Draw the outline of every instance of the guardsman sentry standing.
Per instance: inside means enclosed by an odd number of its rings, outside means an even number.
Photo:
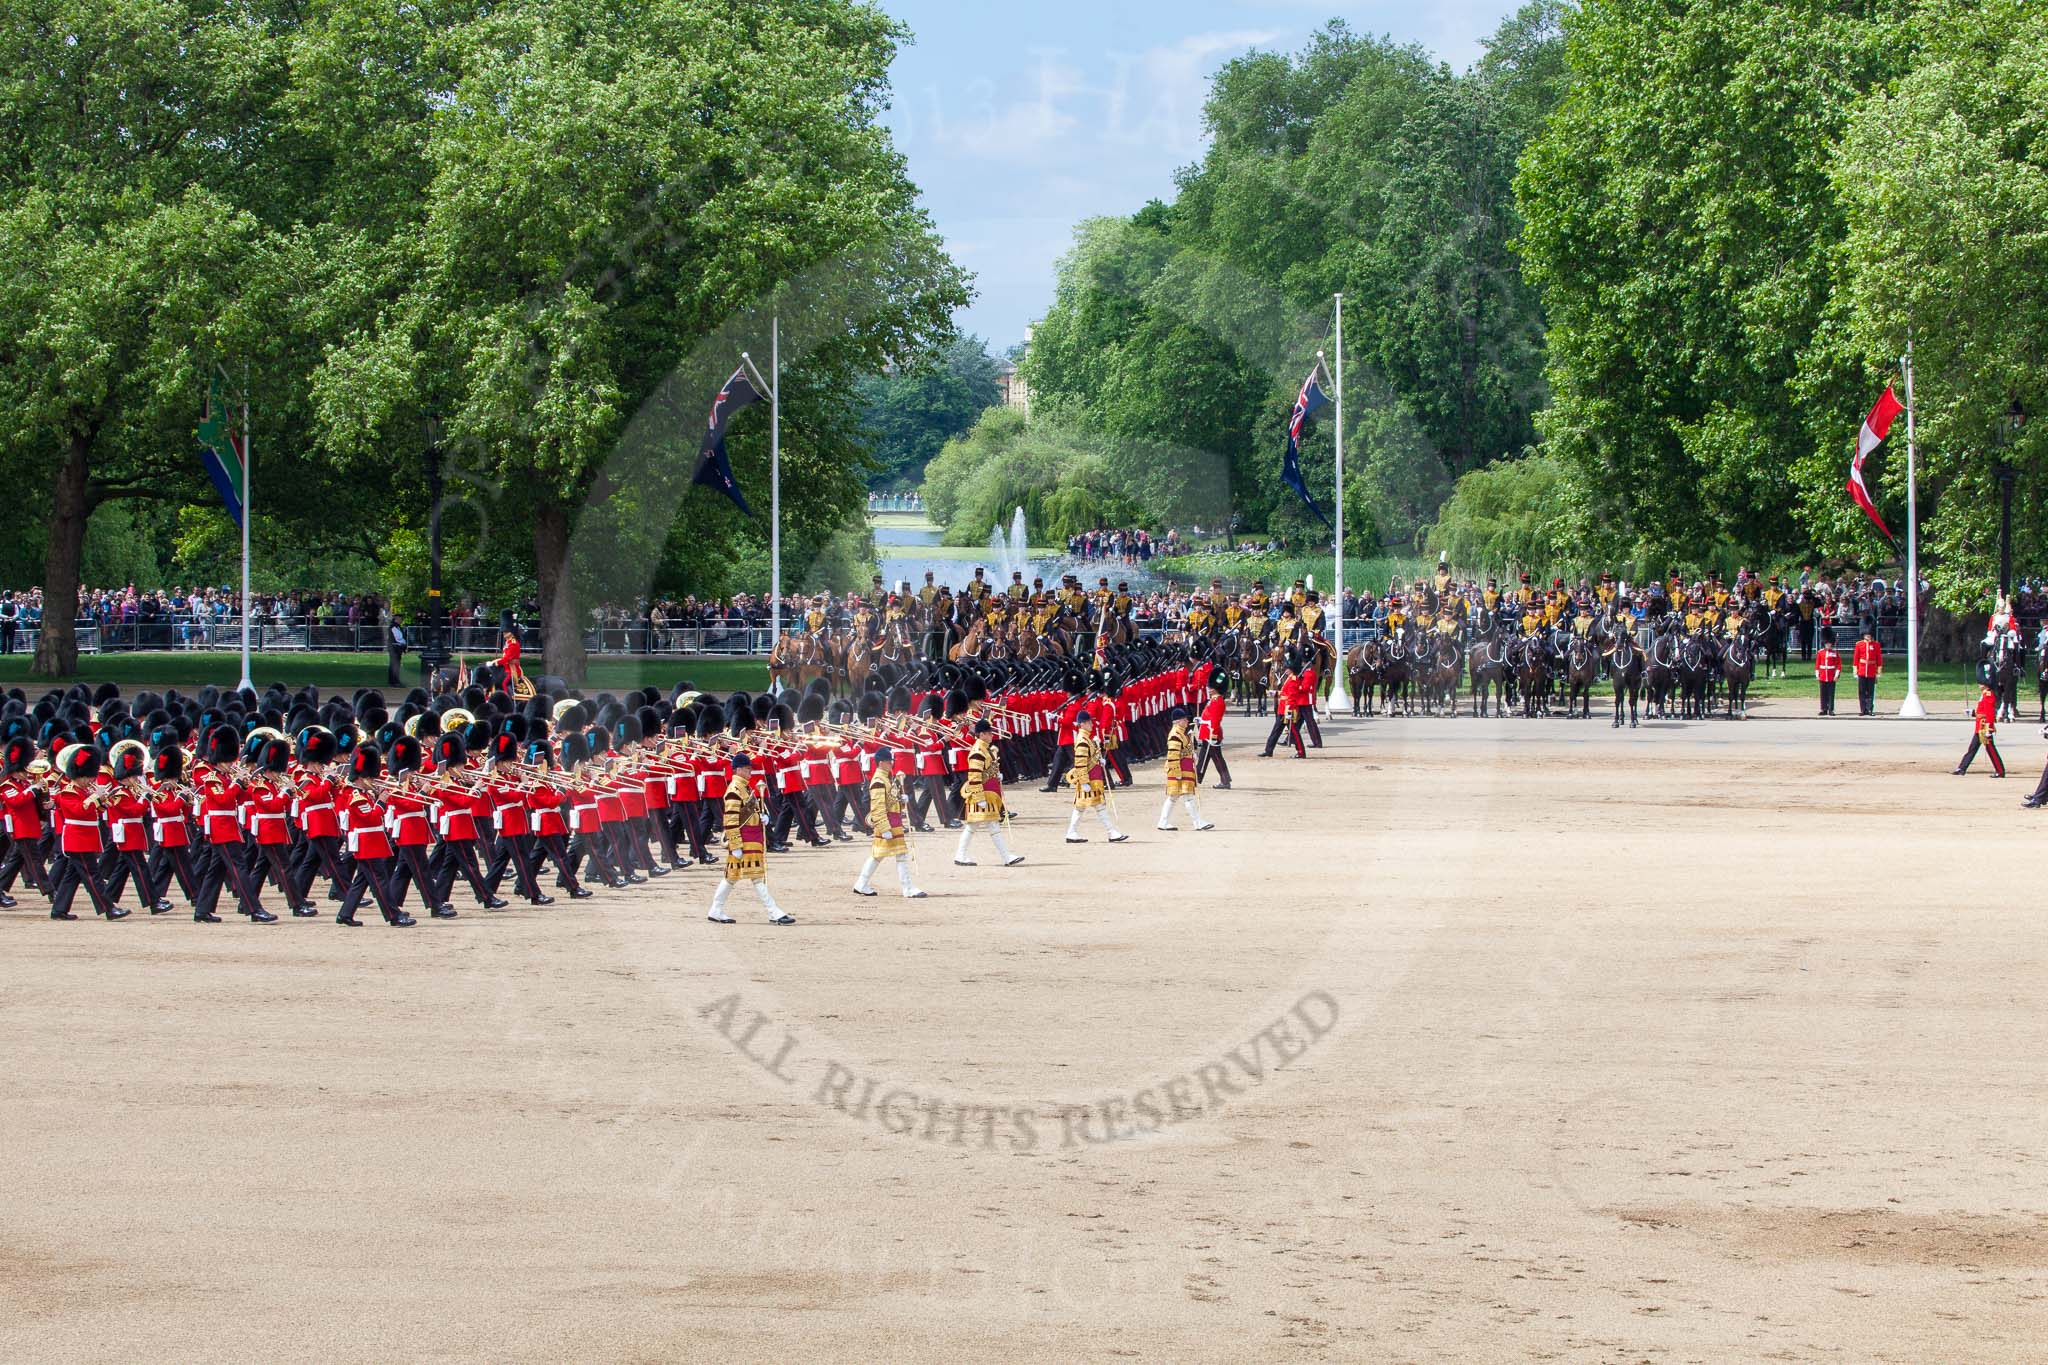
[[[735,922],[725,909],[735,883],[748,881],[767,913],[770,924],[787,925],[797,922],[776,903],[766,883],[766,828],[765,803],[757,787],[750,757],[742,752],[732,757],[733,770],[723,798],[722,825],[725,847],[724,874],[714,894],[708,920],[726,925]]]
[[[1088,842],[1078,831],[1082,815],[1092,812],[1102,824],[1111,843],[1121,843],[1129,837],[1117,828],[1107,807],[1108,787],[1105,765],[1096,745],[1093,717],[1084,710],[1075,717],[1073,749],[1073,765],[1066,778],[1074,790],[1073,807],[1065,839],[1069,843]]]
[[[857,895],[871,897],[877,894],[871,886],[871,877],[884,859],[895,858],[902,895],[907,899],[925,898],[926,893],[915,885],[911,873],[903,794],[899,779],[893,769],[893,750],[884,748],[877,751],[875,770],[869,785],[869,818],[871,833],[871,850],[852,888]]]
[[[964,825],[954,858],[955,865],[974,866],[971,844],[977,831],[986,831],[1004,867],[1024,862],[1024,855],[1011,852],[1004,837],[1003,824],[1007,817],[1003,794],[1000,767],[992,724],[985,720],[976,720],[974,727],[974,742],[968,758],[967,776],[961,790]]]
[[[1165,744],[1165,779],[1166,795],[1156,828],[1168,831],[1176,829],[1172,821],[1173,806],[1177,801],[1184,805],[1197,831],[1214,829],[1213,823],[1203,820],[1195,798],[1198,783],[1196,757],[1185,711],[1175,707],[1170,714],[1170,725]]]
[[[1875,715],[1875,688],[1883,667],[1883,651],[1874,637],[1873,627],[1866,622],[1853,652],[1852,663],[1858,686],[1859,714],[1866,716]]]
[[[1835,693],[1842,666],[1840,654],[1835,646],[1833,632],[1830,628],[1822,631],[1820,647],[1814,661],[1814,668],[1819,690],[1819,714],[1823,716],[1835,715]]]

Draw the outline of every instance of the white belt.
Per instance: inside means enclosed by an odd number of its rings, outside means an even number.
[[[97,820],[85,821],[65,818],[62,823],[69,828],[81,828],[97,830],[100,826]]]
[[[304,805],[300,809],[300,815],[311,812],[332,810],[334,806],[332,802],[326,802]]]
[[[143,822],[140,818],[124,818],[113,822],[112,829],[116,838],[121,837],[124,831],[138,829],[142,826]]]

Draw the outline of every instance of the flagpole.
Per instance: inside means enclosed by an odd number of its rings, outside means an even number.
[[[243,416],[242,538],[241,591],[242,603],[241,676],[239,686],[243,689],[253,689],[251,670],[251,635],[250,534],[253,485],[253,438],[250,426],[249,371],[245,361]]]
[[[779,405],[779,313],[771,316],[771,378],[770,389],[771,413],[771,650],[782,634],[782,602],[780,544]]]
[[[1335,488],[1333,600],[1331,604],[1333,654],[1329,705],[1331,716],[1349,707],[1345,671],[1344,599],[1344,461],[1342,312],[1343,294],[1335,294],[1335,367],[1333,375],[1335,420]]]
[[[1918,692],[1919,634],[1918,605],[1916,451],[1916,440],[1913,380],[1912,341],[1909,327],[1906,353],[1903,362],[1907,427],[1907,482],[1908,486],[1906,615],[1907,629],[1907,691],[1898,713],[1903,718],[1924,718],[1927,712]]]

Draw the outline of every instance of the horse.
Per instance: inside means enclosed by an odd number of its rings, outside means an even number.
[[[1395,714],[1396,703],[1399,699],[1401,715],[1413,714],[1411,683],[1414,671],[1414,660],[1408,642],[1398,634],[1388,638],[1384,654],[1381,673],[1381,688],[1383,709],[1390,715]]]
[[[1644,667],[1644,685],[1653,714],[1659,719],[1669,719],[1672,696],[1678,687],[1679,642],[1676,636],[1667,630],[1654,634]]]
[[[1571,718],[1581,715],[1589,720],[1591,713],[1591,693],[1599,671],[1599,653],[1590,640],[1583,636],[1574,635],[1567,646],[1563,675],[1566,693],[1566,717]]]
[[[1257,638],[1245,633],[1237,642],[1235,674],[1238,686],[1239,701],[1248,716],[1256,703],[1257,714],[1262,717],[1266,714],[1268,693],[1272,675],[1272,663],[1269,653]]]
[[[985,645],[986,619],[977,617],[970,625],[964,637],[946,652],[950,661],[957,662],[963,659],[974,660],[980,657]]]
[[[1528,637],[1516,643],[1513,653],[1514,671],[1522,702],[1524,718],[1533,718],[1540,713],[1548,715],[1548,691],[1550,675],[1550,664],[1547,646],[1538,637]]]
[[[1687,718],[1706,718],[1711,704],[1712,680],[1717,670],[1718,660],[1711,637],[1702,632],[1684,638],[1680,643],[1677,669],[1681,692],[1681,714]]]
[[[2041,710],[2041,722],[2048,726],[2048,648],[2042,648],[2037,657],[2037,685],[2038,699]]]
[[[778,692],[785,689],[796,690],[796,681],[799,662],[799,643],[793,635],[786,632],[775,640],[771,647],[767,662],[767,667],[772,689]]]
[[[1739,710],[1742,718],[1746,719],[1747,695],[1755,673],[1754,641],[1749,631],[1745,630],[1730,639],[1720,661],[1720,672],[1728,691],[1728,718],[1735,719]]]
[[[1997,720],[2017,720],[2017,683],[2019,668],[2018,650],[2001,634],[1982,667],[1982,680],[1992,687],[1998,700]]]
[[[1788,596],[1781,601],[1778,608],[1768,614],[1765,621],[1763,645],[1765,656],[1766,676],[1788,677],[1789,646],[1798,621],[1798,615]]]
[[[1613,649],[1608,661],[1613,688],[1613,712],[1612,729],[1622,726],[1624,698],[1626,697],[1629,728],[1636,728],[1638,723],[1638,705],[1646,670],[1645,657],[1632,631],[1622,628],[1613,633]]]
[[[1489,628],[1467,652],[1467,670],[1470,680],[1472,705],[1476,715],[1483,717],[1489,715],[1489,703],[1494,705],[1496,714],[1505,716],[1509,707],[1506,692],[1507,653],[1501,646],[1497,632]]]
[[[1380,682],[1383,669],[1381,641],[1376,637],[1351,647],[1346,656],[1346,675],[1351,690],[1354,716],[1372,716],[1375,712],[1373,692]],[[2044,698],[2048,698],[2048,684],[2044,684]]]
[[[1425,708],[1455,717],[1458,693],[1464,669],[1464,655],[1454,639],[1446,635],[1438,635],[1428,644],[1424,669]]]

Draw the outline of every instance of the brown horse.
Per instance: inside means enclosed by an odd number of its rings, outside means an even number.
[[[1371,716],[1375,713],[1374,690],[1382,681],[1384,669],[1382,642],[1376,637],[1351,648],[1347,653],[1346,662],[1347,678],[1352,692],[1353,716]]]
[[[977,617],[971,624],[965,636],[948,651],[948,656],[951,661],[957,662],[964,658],[969,659],[977,659],[981,657],[986,642],[987,626],[986,619]]]

